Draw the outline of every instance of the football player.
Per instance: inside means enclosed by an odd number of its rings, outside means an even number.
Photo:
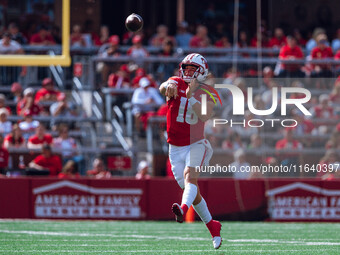
[[[172,211],[175,215],[176,221],[182,223],[184,218],[191,204],[209,230],[213,240],[213,245],[216,250],[221,246],[222,239],[220,235],[221,222],[213,220],[206,203],[199,190],[198,183],[199,171],[196,171],[196,167],[208,165],[213,152],[209,141],[204,138],[204,123],[213,115],[214,99],[216,93],[210,91],[209,86],[201,83],[207,78],[208,72],[208,65],[206,59],[199,54],[194,53],[186,56],[180,64],[179,69],[179,76],[174,76],[170,78],[160,86],[160,93],[166,96],[168,108],[167,115],[167,128],[169,148],[169,157],[174,176],[179,185],[184,191],[182,197],[181,205],[175,202],[172,206]],[[206,114],[201,112],[201,96],[206,94],[207,101]]]

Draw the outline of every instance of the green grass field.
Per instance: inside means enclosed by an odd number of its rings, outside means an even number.
[[[222,230],[223,240],[222,246],[217,252],[213,249],[210,235],[202,222],[180,224],[173,222],[156,222],[150,221],[146,222],[116,221],[62,221],[0,220],[0,254],[32,254],[36,255],[41,254],[162,254],[264,254],[316,254],[320,255],[329,254],[340,255],[340,224],[324,223],[278,223],[246,222],[223,222]]]

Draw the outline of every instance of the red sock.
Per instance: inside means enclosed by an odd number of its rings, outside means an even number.
[[[185,215],[186,214],[188,210],[188,206],[186,204],[182,204],[184,205],[181,205],[181,207],[183,211],[183,215]]]
[[[219,236],[219,234],[220,228],[216,227],[216,224],[214,220],[210,220],[212,221],[209,221],[206,225],[208,229],[211,234],[212,237]]]

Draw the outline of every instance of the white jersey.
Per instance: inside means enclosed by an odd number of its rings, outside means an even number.
[[[13,53],[21,49],[22,48],[20,44],[17,42],[13,40],[11,40],[9,45],[4,45],[4,42],[2,38],[0,41],[0,53],[2,54],[6,54]]]

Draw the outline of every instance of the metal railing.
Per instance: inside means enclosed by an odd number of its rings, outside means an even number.
[[[134,89],[123,89],[107,88],[103,88],[101,91],[104,96],[105,100],[105,109],[106,115],[105,113],[106,119],[108,121],[112,119],[112,112],[113,98],[114,96],[118,97],[122,95],[123,95],[127,96],[128,100],[131,100],[132,95],[134,91]]]

